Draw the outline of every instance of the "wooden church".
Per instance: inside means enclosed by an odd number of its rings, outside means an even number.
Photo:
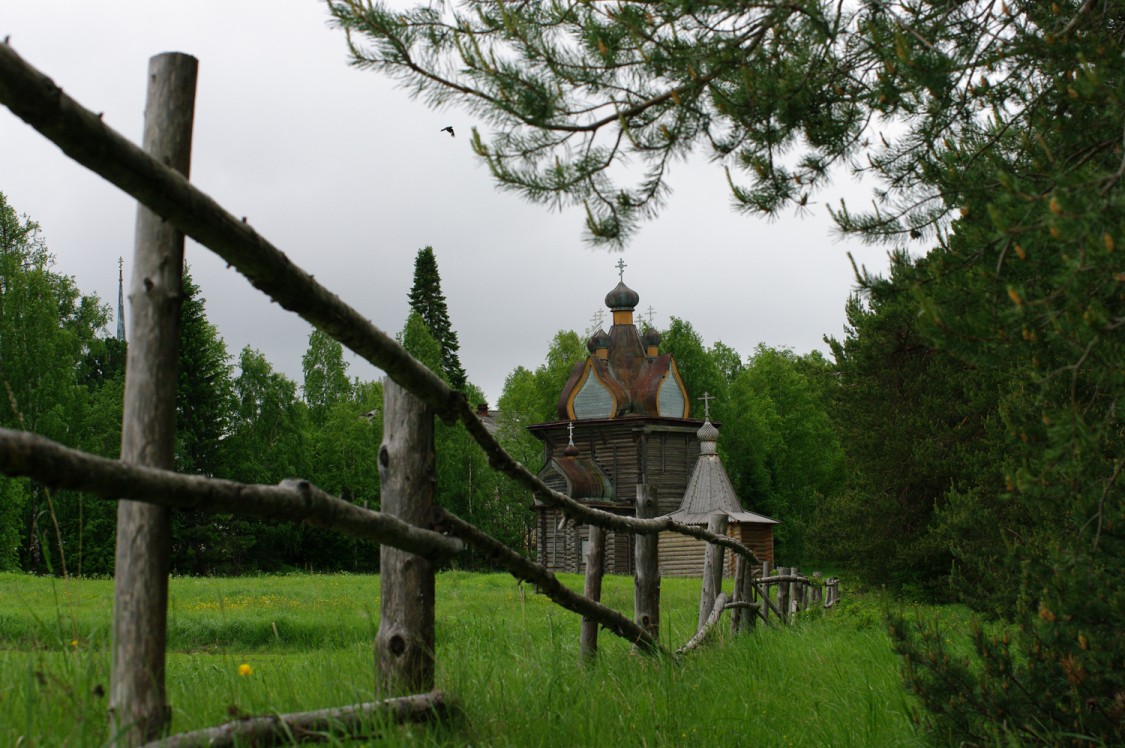
[[[574,368],[558,399],[557,421],[529,426],[529,431],[544,443],[544,465],[538,475],[548,486],[590,506],[621,515],[634,516],[638,484],[655,492],[659,515],[681,511],[701,455],[700,427],[716,428],[708,422],[690,418],[690,399],[671,355],[659,353],[660,334],[650,327],[641,336],[633,320],[640,296],[623,282],[623,262],[618,263],[622,278],[604,300],[613,315],[611,328],[597,331],[587,342],[589,357]],[[535,503],[537,559],[553,571],[583,572],[589,528],[567,520],[560,510]],[[606,531],[606,573],[632,574],[634,563],[634,536]],[[686,558],[695,556],[695,545],[674,549],[679,560],[662,573],[669,575],[700,574]],[[718,499],[724,508],[741,510],[732,490]],[[772,520],[755,515],[768,530],[769,558],[772,562]],[[695,512],[707,504],[695,494],[688,508]],[[728,533],[741,532],[733,517]],[[701,571],[703,543],[698,543],[699,567]]]

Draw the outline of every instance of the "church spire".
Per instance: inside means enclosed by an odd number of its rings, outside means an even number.
[[[119,288],[117,314],[117,332],[116,336],[117,340],[124,342],[125,338],[124,304],[123,301],[123,258],[119,257]]]

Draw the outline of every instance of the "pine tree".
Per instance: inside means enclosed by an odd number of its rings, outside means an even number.
[[[1105,0],[966,0],[962,2],[637,2],[467,3],[409,10],[340,0],[329,3],[359,62],[400,79],[435,105],[462,104],[498,131],[490,143],[474,132],[473,146],[502,185],[540,203],[583,205],[592,238],[618,244],[662,206],[670,161],[700,146],[725,167],[738,208],[772,214],[787,205],[802,209],[837,164],[859,164],[878,184],[873,211],[859,216],[841,206],[834,216],[842,229],[874,240],[935,239],[924,269],[900,254],[899,267],[924,344],[993,376],[1014,372],[993,394],[1006,434],[997,458],[952,506],[981,505],[974,522],[979,542],[955,530],[951,550],[1004,548],[1000,566],[1018,590],[1014,637],[978,635],[976,661],[963,663],[942,647],[942,636],[896,624],[896,637],[932,726],[943,744],[1125,743],[1125,449],[1121,245],[1125,238],[1125,182],[1121,134],[1125,97],[1120,51],[1125,44],[1125,6]],[[948,454],[951,445],[940,437],[928,442]],[[626,157],[642,169],[613,170]],[[618,177],[638,174],[637,184],[619,186]]]
[[[432,247],[428,246],[419,250],[416,257],[413,284],[409,297],[411,308],[420,315],[431,335],[441,348],[441,367],[447,380],[454,389],[463,390],[466,383],[466,374],[460,362],[458,337],[450,322],[446,301],[441,289],[441,283],[436,260]]]

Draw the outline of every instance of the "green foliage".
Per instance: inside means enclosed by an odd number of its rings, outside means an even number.
[[[557,421],[559,397],[576,364],[584,361],[588,354],[585,345],[576,332],[559,330],[552,338],[545,359],[533,372],[521,366],[516,368],[507,378],[499,403],[502,434],[513,437],[531,424]]]
[[[302,476],[331,494],[368,508],[379,508],[379,486],[377,457],[382,425],[382,387],[376,384],[363,385],[348,380],[342,345],[318,329],[310,334],[308,349],[303,359],[309,427],[304,433],[302,444]],[[320,528],[302,525],[295,562],[306,568],[329,570],[371,571],[378,568],[378,554],[360,542]]]
[[[412,356],[448,383],[448,376],[442,365],[442,352],[440,344],[435,338],[420,313],[412,309],[409,314],[403,330],[399,338],[401,343]]]
[[[724,166],[737,209],[773,215],[787,206],[802,211],[839,165],[862,164],[880,180],[873,216],[853,216],[843,207],[838,216],[845,226],[877,234],[934,232],[950,207],[949,194],[934,188],[933,174],[957,172],[953,160],[994,142],[982,132],[991,113],[1017,138],[1043,90],[1072,88],[1077,98],[1098,101],[1100,80],[1084,74],[1062,84],[1022,61],[1047,52],[1072,61],[1077,59],[1071,35],[1058,34],[1078,12],[1077,1],[1052,4],[1016,0],[1000,8],[990,0],[955,3],[880,2],[843,4],[814,0],[794,4],[737,2],[591,3],[578,0],[510,6],[477,1],[405,10],[389,4],[328,0],[335,22],[346,32],[354,62],[396,78],[432,106],[462,105],[494,130],[490,141],[476,131],[471,144],[501,185],[541,204],[583,206],[592,239],[619,245],[660,210],[669,190],[667,165],[700,147]],[[1027,27],[1047,31],[1036,45],[1008,45]],[[612,167],[625,160],[640,167],[622,172]]]
[[[924,260],[914,267],[903,260],[888,281],[869,281],[865,302],[854,296],[847,306],[848,326],[844,341],[831,340],[839,386],[835,391],[834,409],[839,431],[849,457],[848,488],[827,502],[820,529],[829,552],[873,584],[886,584],[896,590],[908,585],[938,596],[949,596],[949,572],[952,560],[948,536],[938,531],[936,514],[947,504],[946,494],[998,487],[999,476],[992,463],[1001,447],[997,444],[996,395],[1002,373],[970,367],[927,341],[919,327],[916,299],[909,290],[911,272],[925,272]],[[981,521],[977,510],[964,518],[974,524]]]
[[[588,354],[585,345],[576,332],[559,330],[553,337],[544,360],[533,372],[520,365],[508,375],[498,404],[497,437],[503,447],[533,473],[543,464],[543,444],[526,430],[529,425],[557,421],[559,397],[575,365],[584,361]],[[530,509],[533,499],[526,489],[505,476],[497,475],[497,501],[503,507],[504,533],[511,546],[530,555],[534,516]]]
[[[304,397],[314,423],[321,424],[331,406],[349,399],[352,394],[352,385],[347,376],[347,364],[343,358],[343,346],[321,330],[315,329],[310,333],[308,347],[302,358],[304,380],[303,389]]]
[[[715,356],[707,350],[700,335],[689,322],[672,316],[668,330],[662,333],[660,350],[673,356],[689,397],[697,400],[690,405],[690,417],[703,418],[703,404],[700,399],[707,393],[717,398],[711,403],[712,420],[723,421],[727,411],[729,379],[728,373],[737,369],[731,362],[731,358],[738,359],[738,354],[720,342],[716,343]]]
[[[98,330],[107,320],[108,310],[95,296],[82,296],[71,278],[52,271],[54,259],[48,252],[37,224],[26,217],[21,219],[0,193],[0,389],[0,425],[31,431],[67,443],[73,443],[70,430],[74,413],[81,410],[83,393],[76,378],[76,368]]]
[[[1125,448],[1119,404],[1123,401],[1120,264],[1115,254],[1125,221],[1121,192],[1121,129],[1125,88],[1118,55],[1124,19],[1114,3],[1017,3],[982,25],[998,34],[986,68],[961,66],[969,89],[956,92],[968,104],[985,105],[989,115],[968,116],[968,109],[946,111],[951,128],[923,157],[904,153],[881,167],[932,195],[943,213],[956,208],[959,214],[922,262],[896,255],[890,286],[913,298],[914,331],[952,370],[926,380],[938,386],[931,420],[953,444],[917,458],[916,465],[946,461],[948,487],[931,516],[932,535],[952,556],[954,577],[970,603],[1010,616],[1016,625],[1009,635],[975,635],[972,656],[947,662],[939,631],[902,624],[894,629],[911,684],[930,711],[924,719],[943,741],[976,744],[1010,741],[1047,745],[1081,741],[1114,745],[1125,739],[1125,652],[1121,473]],[[942,411],[965,414],[980,437],[957,448],[957,426],[939,417]],[[842,216],[845,227],[879,233],[871,221]],[[932,26],[936,40],[952,36]],[[982,9],[974,3],[956,14]]]
[[[70,446],[84,448],[103,454],[113,454],[120,444],[112,429],[102,433],[98,427],[115,408],[120,420],[119,377],[103,383],[83,365],[105,346],[95,337],[107,319],[107,309],[96,297],[81,295],[72,278],[58,274],[37,224],[27,217],[20,218],[0,193],[0,426],[34,432]],[[8,499],[2,510],[0,565],[11,564],[10,552],[18,547],[20,567],[38,571],[65,570],[67,565],[59,554],[61,548],[70,549],[71,570],[83,568],[84,534],[92,523],[100,526],[93,546],[103,546],[105,529],[112,533],[112,520],[106,521],[104,510],[85,514],[82,496],[72,492],[48,493],[43,487],[26,482],[6,481],[4,491]]]
[[[450,322],[446,300],[441,290],[440,279],[433,248],[428,246],[419,250],[416,256],[413,283],[409,296],[411,309],[420,316],[433,339],[438,343],[440,354],[440,367],[429,367],[444,374],[444,378],[455,389],[462,390],[466,383],[466,374],[460,362],[458,337]]]
[[[27,500],[26,489],[23,481],[0,476],[0,571],[11,571],[19,568],[19,549],[21,538],[22,517]]]
[[[809,527],[815,521],[823,501],[841,490],[843,474],[843,452],[831,419],[822,383],[830,366],[818,353],[801,356],[760,345],[729,385],[730,398],[720,444],[729,476],[746,507],[782,521],[776,529],[777,557],[797,565],[811,556],[820,557],[824,549],[809,547]]]
[[[183,298],[180,320],[180,339],[177,378],[175,469],[180,472],[225,478],[229,473],[225,440],[229,434],[235,406],[231,368],[225,343],[214,326],[206,317],[205,300],[185,264],[183,275]],[[194,512],[175,512],[172,516],[173,533],[172,568],[177,573],[215,573],[239,568],[233,562],[253,541],[247,532],[247,522],[233,517]]]

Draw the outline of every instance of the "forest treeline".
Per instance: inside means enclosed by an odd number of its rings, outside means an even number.
[[[1065,256],[1030,244],[1014,250],[1021,264],[1034,251],[1037,261],[1020,288],[999,293],[961,255],[978,251],[971,222],[921,258],[895,253],[887,277],[860,277],[860,290],[847,302],[845,334],[826,340],[832,357],[760,346],[745,356],[719,341],[708,345],[689,321],[673,317],[662,335],[661,350],[672,353],[692,397],[710,393],[725,466],[746,508],[779,518],[777,555],[791,564],[831,560],[862,579],[911,596],[968,603],[989,616],[1053,624],[1026,629],[1022,655],[977,631],[978,646],[1002,663],[992,686],[1010,682],[1014,659],[1044,651],[1042,667],[1027,669],[1045,691],[1069,682],[1075,697],[1084,681],[1113,685],[1121,656],[1119,567],[1121,436],[1116,404],[1121,401],[1120,342],[1097,336],[1117,289],[1102,301],[1103,282],[1081,287],[1086,275],[1069,278],[1084,293],[1085,307],[1046,306],[1030,314],[1022,300],[1056,271],[1066,280]],[[177,470],[263,484],[298,475],[357,504],[380,506],[376,453],[381,439],[382,384],[349,377],[341,345],[319,331],[310,333],[300,385],[275,370],[262,353],[247,346],[234,358],[206,314],[203,292],[185,272],[177,403]],[[118,455],[126,344],[105,333],[110,309],[56,269],[38,225],[0,200],[0,425],[38,433],[70,446],[111,457]],[[0,478],[0,568],[55,574],[105,575],[113,572],[116,506],[73,491],[52,491],[26,480]],[[377,549],[312,527],[182,512],[174,515],[173,571],[178,574],[230,574],[298,569],[376,571]],[[437,424],[438,501],[511,545],[530,553],[529,493],[495,472],[461,426]],[[557,398],[574,364],[588,355],[584,335],[559,330],[538,367],[518,367],[507,377],[496,415],[497,435],[510,451],[533,470],[540,466],[542,447],[524,427],[556,418]],[[462,367],[433,252],[428,246],[417,255],[410,313],[399,338],[413,354],[449,382],[459,379],[470,400],[484,402]],[[981,680],[971,668],[930,667],[941,654],[941,635],[896,623],[897,640],[920,696],[934,699]],[[1120,727],[1112,690],[1101,702],[1110,734]],[[1089,666],[1058,654],[1076,647],[1090,653]],[[470,555],[457,563],[480,568]],[[1005,698],[995,709],[1015,709]]]
[[[1044,406],[1024,355],[998,358],[998,365],[980,366],[941,348],[933,320],[921,314],[914,287],[940,256],[895,258],[889,278],[862,278],[864,289],[848,300],[845,336],[827,339],[832,357],[761,346],[745,356],[719,341],[709,345],[689,321],[673,317],[662,335],[661,349],[674,355],[690,396],[713,395],[711,418],[721,426],[720,454],[745,507],[778,518],[777,556],[793,563],[833,561],[877,584],[938,600],[970,600],[989,611],[1011,610],[1014,586],[1003,583],[1006,549],[1014,538],[1055,533],[1064,520],[1062,513],[1018,502],[1013,449],[1027,462],[1043,451],[1041,426],[1014,420]],[[183,472],[268,484],[299,475],[336,495],[371,508],[380,506],[376,454],[381,438],[382,384],[349,377],[341,345],[317,330],[310,333],[299,384],[274,369],[263,353],[246,346],[235,359],[206,315],[204,295],[188,269],[185,273],[178,388],[176,468]],[[56,270],[39,227],[0,198],[0,372],[6,396],[0,400],[0,425],[37,432],[67,445],[110,457],[118,455],[126,345],[106,332],[111,309]],[[376,571],[378,554],[369,546],[310,527],[190,513],[176,513],[173,570],[181,574],[229,574],[290,569]],[[59,574],[112,574],[116,505],[72,492],[52,492],[27,480],[2,479],[0,568]],[[438,500],[515,547],[529,551],[532,513],[528,493],[493,471],[461,426],[438,425]],[[587,356],[585,335],[559,330],[536,369],[519,366],[507,377],[495,417],[500,441],[533,471],[541,466],[542,446],[524,427],[557,419],[557,399],[574,364]],[[460,383],[473,403],[485,397],[465,376],[432,248],[417,253],[410,315],[398,337],[413,354],[448,381]]]

